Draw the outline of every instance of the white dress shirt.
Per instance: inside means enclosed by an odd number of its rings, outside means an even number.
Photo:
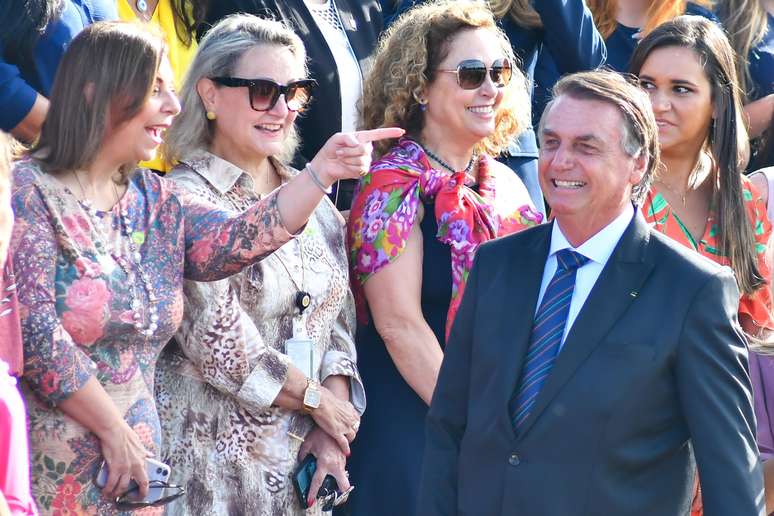
[[[618,217],[577,248],[573,247],[565,237],[559,225],[558,221],[554,221],[552,230],[551,241],[538,298],[536,314],[546,290],[557,269],[556,253],[563,249],[569,249],[577,252],[589,258],[588,262],[577,270],[575,286],[570,305],[569,312],[561,343],[562,346],[576,318],[607,262],[632,219],[634,215],[634,207],[630,204]]]
[[[356,131],[358,114],[356,104],[362,94],[362,76],[359,63],[351,46],[334,0],[328,0],[322,4],[307,2],[307,6],[324,37],[334,58],[339,79],[342,119],[341,131],[347,132]]]

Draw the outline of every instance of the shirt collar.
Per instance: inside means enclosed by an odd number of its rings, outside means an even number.
[[[252,176],[228,161],[216,155],[204,150],[200,150],[189,158],[180,161],[188,166],[203,178],[219,192],[225,194],[232,190],[240,179],[248,184],[251,190],[254,186]],[[278,171],[284,183],[292,174],[280,163],[272,157],[268,157]]]
[[[554,221],[549,252],[549,257],[563,249],[571,249],[602,265],[606,264],[634,215],[634,207],[631,203],[627,208],[611,222],[577,248],[573,247],[566,238],[559,225],[558,221]]]

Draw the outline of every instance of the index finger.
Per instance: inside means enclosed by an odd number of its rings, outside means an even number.
[[[387,127],[385,128],[381,128],[369,130],[359,131],[352,133],[360,143],[369,143],[375,141],[386,139],[398,138],[404,134],[406,130],[396,127]]]
[[[139,488],[139,492],[141,499],[145,499],[147,497],[149,489],[149,482],[147,474],[143,463],[143,465],[135,467],[132,472],[132,476],[134,480],[137,484]]]

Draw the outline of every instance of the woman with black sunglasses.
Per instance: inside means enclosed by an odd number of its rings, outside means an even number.
[[[358,363],[370,401],[358,438],[353,445],[350,465],[351,481],[358,486],[350,499],[353,515],[414,515],[424,441],[424,421],[443,356],[444,343],[453,322],[476,249],[486,241],[539,223],[543,218],[535,211],[523,182],[505,166],[492,159],[530,122],[525,77],[515,68],[513,50],[488,9],[479,2],[444,2],[423,4],[398,19],[387,32],[377,52],[372,73],[365,81],[362,125],[369,127],[396,125],[407,130],[407,137],[376,146],[376,161],[360,183],[349,221],[350,263],[361,311],[358,332]]]
[[[325,200],[314,212],[304,230],[296,238],[259,263],[226,280],[208,283],[185,282],[184,321],[157,368],[157,397],[173,482],[183,485],[189,494],[169,506],[168,514],[236,514],[265,515],[318,514],[321,503],[305,514],[307,502],[313,503],[326,474],[334,475],[341,493],[350,487],[344,468],[365,404],[364,391],[357,371],[354,342],[354,303],[349,286],[343,220],[331,202]],[[298,145],[295,122],[312,100],[315,82],[307,79],[306,54],[301,39],[282,23],[244,14],[223,18],[203,37],[180,95],[186,109],[168,131],[164,155],[178,163],[168,176],[196,197],[233,211],[241,212],[300,173],[286,164]],[[291,482],[292,473],[309,452],[317,458],[317,469],[309,490],[311,500],[300,502]],[[314,165],[299,174],[319,179]],[[336,155],[344,164],[354,160],[346,151]]]
[[[299,169],[315,155],[331,135],[340,131],[353,131],[356,127],[358,115],[357,104],[362,92],[362,84],[370,65],[370,59],[383,26],[380,0],[218,0],[209,2],[198,34],[203,35],[207,29],[225,16],[236,13],[247,13],[284,22],[301,38],[307,50],[308,56],[309,75],[318,81],[320,86],[315,93],[316,101],[310,105],[305,115],[296,124],[301,139],[291,164]],[[347,180],[335,183],[331,197],[341,211],[349,210],[356,181]]]

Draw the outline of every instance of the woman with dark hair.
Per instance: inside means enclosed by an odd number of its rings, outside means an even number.
[[[182,87],[183,79],[197,49],[194,16],[202,16],[208,0],[116,0],[119,18],[126,21],[137,21],[151,24],[158,27],[164,35],[167,45],[167,56],[171,66],[174,77],[174,86],[177,91]],[[158,153],[150,160],[141,162],[139,166],[165,173],[169,167]]]
[[[0,5],[0,103],[0,129],[9,132],[22,141],[32,141],[38,134],[48,109],[48,99],[59,62],[69,43],[83,28],[96,21],[117,19],[117,12],[114,0],[4,0]]]
[[[210,281],[226,278],[257,262],[287,242],[301,230],[331,184],[341,178],[357,177],[369,167],[372,140],[403,133],[395,130],[334,135],[303,172],[238,215],[200,199],[146,170],[136,170],[136,162],[149,157],[180,110],[162,38],[138,24],[104,22],[91,25],[74,39],[65,54],[51,95],[51,108],[40,137],[28,158],[15,165],[12,203],[16,218],[12,239],[25,359],[22,387],[28,405],[33,466],[33,494],[41,511],[111,514],[123,507],[144,507],[163,493],[176,494],[159,485],[149,486],[145,458],[160,451],[160,425],[154,401],[153,380],[157,356],[176,331],[183,315],[183,279]],[[104,459],[108,472],[102,495],[93,480]],[[140,501],[128,494],[131,478],[138,484]],[[347,433],[359,418],[352,413]]]
[[[638,77],[640,85],[649,95],[659,129],[660,169],[642,207],[642,212],[654,228],[716,262],[731,267],[735,273],[741,295],[739,307],[739,323],[752,342],[768,340],[774,327],[772,316],[771,273],[766,257],[771,228],[762,199],[749,180],[742,175],[747,158],[747,133],[742,118],[742,106],[737,83],[734,52],[720,26],[700,17],[681,16],[656,28],[641,41],[633,56],[630,71]],[[760,367],[757,356],[751,352],[750,367],[754,371]],[[760,383],[753,382],[754,396],[764,396]],[[768,415],[758,413],[758,424],[769,425]],[[764,467],[768,484],[772,479],[772,463]],[[772,498],[772,491],[767,489],[767,498]],[[756,403],[756,412],[762,407]]]
[[[444,344],[456,315],[476,250],[483,242],[539,224],[543,217],[537,213],[522,182],[510,169],[493,159],[530,123],[526,79],[514,65],[514,50],[487,7],[480,2],[438,1],[420,5],[398,18],[381,41],[364,88],[363,123],[364,127],[397,126],[406,129],[407,138],[376,144],[377,160],[359,185],[348,224],[352,281],[359,301],[358,364],[369,400],[358,439],[354,442],[349,466],[355,489],[350,501],[353,515],[415,515],[424,440],[424,423],[443,356]]]

